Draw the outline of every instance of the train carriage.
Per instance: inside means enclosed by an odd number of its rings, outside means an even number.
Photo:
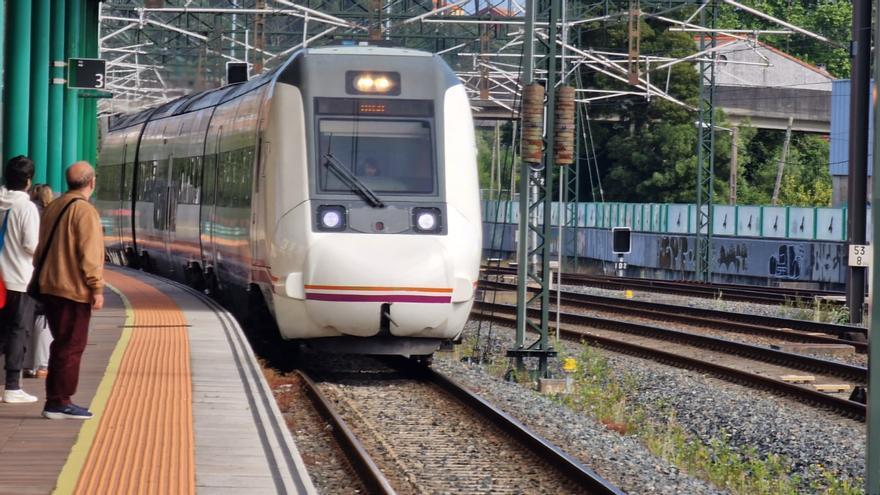
[[[458,337],[472,306],[482,243],[473,121],[465,89],[445,63],[436,55],[412,50],[361,46],[341,46],[301,50],[277,69],[241,84],[190,95],[138,114],[113,117],[101,145],[96,203],[101,213],[109,259],[132,264],[241,302],[243,290],[263,300],[284,339],[304,339],[326,348],[368,353],[430,354],[443,341]]]

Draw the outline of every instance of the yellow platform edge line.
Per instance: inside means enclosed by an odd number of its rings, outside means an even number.
[[[91,403],[90,408],[94,416],[91,420],[85,421],[57,480],[53,495],[65,495],[73,493],[76,487],[83,468],[97,433],[100,422],[119,372],[119,368],[131,337],[134,323],[134,312],[129,300],[121,291],[105,281],[105,285],[121,298],[125,308],[125,324],[119,339],[111,355],[103,377],[98,387]]]

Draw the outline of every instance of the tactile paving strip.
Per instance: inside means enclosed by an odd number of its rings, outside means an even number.
[[[125,294],[133,313],[131,337],[123,356],[113,388],[76,486],[75,493],[157,493],[178,494],[195,493],[192,393],[188,336],[184,314],[171,298],[149,284],[109,269],[104,273],[108,282]]]

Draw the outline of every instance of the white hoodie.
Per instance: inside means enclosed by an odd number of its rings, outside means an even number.
[[[9,190],[4,186],[0,186],[0,230],[8,210],[9,212],[4,248],[0,252],[0,273],[9,291],[25,292],[30,281],[33,271],[33,256],[39,240],[39,226],[40,218],[37,207],[31,200],[27,192]]]

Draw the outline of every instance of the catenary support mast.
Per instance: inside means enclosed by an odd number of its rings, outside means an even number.
[[[700,24],[709,30],[700,34],[700,52],[710,51],[699,62],[700,90],[698,116],[697,181],[696,206],[696,235],[695,270],[697,280],[708,282],[711,277],[711,248],[713,232],[712,220],[713,214],[714,149],[715,145],[714,110],[716,43],[715,27],[717,18],[716,0],[706,0],[700,14]]]
[[[521,166],[520,193],[519,250],[516,342],[514,348],[508,351],[508,356],[514,358],[518,368],[522,368],[524,358],[537,358],[539,375],[548,376],[548,359],[556,354],[549,342],[550,278],[549,264],[551,259],[552,215],[552,193],[554,189],[554,170],[553,133],[555,114],[554,110],[557,75],[557,22],[560,10],[561,0],[551,0],[548,11],[545,2],[530,0],[526,5],[526,13],[524,59],[522,80],[524,88],[533,81],[536,67],[545,76],[546,110],[543,161],[539,164],[523,162]],[[535,57],[539,62],[533,66],[531,43],[543,38],[542,52]],[[542,12],[541,18],[546,17],[546,33],[537,32],[534,22],[538,12]],[[532,319],[528,317],[527,311],[534,303],[539,312],[538,318]],[[539,335],[530,345],[525,342],[526,334],[529,330]],[[535,286],[535,291],[529,295],[527,288],[530,283]],[[532,254],[537,258],[538,267],[529,261]],[[527,244],[529,236],[535,238],[533,246]],[[529,188],[536,192],[529,198]],[[523,147],[527,144],[524,138]]]
[[[871,12],[872,6],[870,0],[854,0],[853,5],[853,19],[851,53],[852,64],[850,106],[848,198],[848,228],[850,244],[866,244],[867,149],[868,145],[869,91],[870,74]],[[849,267],[847,289],[847,305],[850,311],[850,323],[861,323],[863,318],[866,272],[865,267]]]
[[[868,394],[867,415],[866,422],[867,428],[866,477],[865,494],[880,494],[880,391],[880,332],[880,292],[876,289],[880,280],[880,249],[876,249],[876,240],[871,265],[873,267],[871,283],[874,288],[871,292],[871,305],[869,331],[868,390],[874,392]],[[880,113],[878,113],[878,102],[874,99],[873,130],[873,171],[880,170]],[[880,239],[880,208],[871,208],[872,217],[873,239]],[[874,50],[874,81],[880,81],[880,51]],[[872,184],[872,198],[880,198],[880,181],[875,179]],[[880,40],[880,11],[878,11],[878,17],[875,21],[875,40]],[[868,5],[867,10],[870,17],[870,3],[863,0]]]

